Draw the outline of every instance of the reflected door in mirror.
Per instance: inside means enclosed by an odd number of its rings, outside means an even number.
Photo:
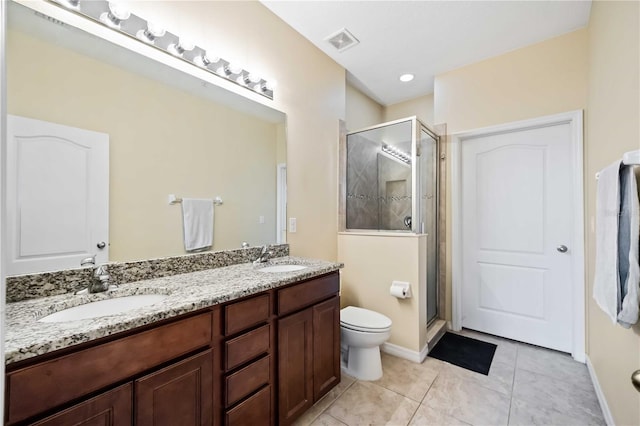
[[[108,261],[108,243],[100,244],[108,240],[109,196],[109,136],[105,134],[18,116],[9,115],[7,119],[7,215],[8,225],[7,274],[12,275],[79,267],[83,258],[96,255],[96,264]]]

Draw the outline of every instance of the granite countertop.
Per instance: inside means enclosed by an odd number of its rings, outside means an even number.
[[[338,270],[343,265],[331,262],[294,257],[280,257],[260,265],[246,263],[123,284],[113,291],[95,294],[75,295],[71,293],[6,304],[6,325],[5,360],[8,364],[109,335],[225,302]],[[168,295],[165,299],[155,304],[131,310],[120,314],[89,319],[56,323],[37,322],[40,318],[67,308],[103,299],[139,294],[159,294]],[[259,271],[262,267],[275,264],[300,264],[308,267],[298,271],[272,273]]]

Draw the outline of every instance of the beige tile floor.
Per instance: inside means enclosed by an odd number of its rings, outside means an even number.
[[[360,381],[343,374],[341,383],[315,405],[296,422],[296,426],[345,425],[351,426],[368,425],[536,425],[580,426],[605,424],[586,366],[574,361],[569,355],[464,329],[461,334],[498,345],[488,377],[429,357],[421,365],[385,354],[382,355],[384,375],[382,379],[372,382]]]

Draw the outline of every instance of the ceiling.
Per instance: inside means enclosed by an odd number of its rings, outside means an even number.
[[[264,5],[347,70],[347,78],[350,83],[384,106],[433,93],[435,76],[444,72],[563,34],[587,25],[592,1],[543,1],[261,1]],[[349,30],[361,43],[339,53],[326,39],[343,28]],[[399,82],[399,76],[405,73],[415,73],[415,79],[407,83]]]

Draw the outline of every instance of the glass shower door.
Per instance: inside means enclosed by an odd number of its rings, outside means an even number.
[[[427,282],[427,325],[438,317],[438,244],[437,225],[438,187],[437,183],[438,169],[438,146],[436,137],[419,123],[417,142],[419,156],[418,160],[419,174],[418,185],[420,220],[420,233],[426,234],[427,242],[426,264],[427,272],[426,276]]]

